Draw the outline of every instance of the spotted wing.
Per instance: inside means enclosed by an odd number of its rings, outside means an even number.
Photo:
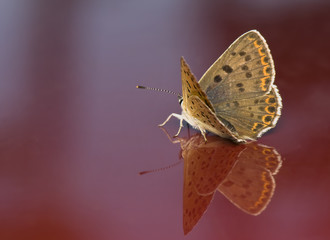
[[[246,146],[242,144],[241,145],[235,144],[229,141],[223,140],[211,135],[206,143],[201,135],[195,135],[182,145],[182,155],[184,159],[184,177],[183,214],[184,231],[186,235],[197,223],[207,209],[217,188],[231,170],[239,155]]]
[[[190,97],[195,96],[197,97],[209,107],[212,112],[214,112],[214,109],[212,105],[206,95],[204,91],[202,90],[197,81],[183,57],[181,57],[181,69],[182,89],[183,101],[182,106],[183,108],[187,108],[187,101]]]
[[[274,85],[275,71],[274,65],[270,51],[265,40],[258,31],[253,30],[246,33],[239,37],[224,53],[204,74],[199,82],[201,89],[205,92],[213,106],[216,114],[220,119],[224,119],[230,122],[235,128],[238,134],[238,138],[245,139],[255,139],[270,128],[274,127],[281,111],[281,99]],[[263,107],[264,114],[260,116],[268,120],[257,119],[254,123],[238,124],[240,122],[250,121],[250,115],[256,115],[256,111],[251,105],[256,105],[254,102],[261,99],[266,95],[271,93],[274,97],[276,104],[271,103],[273,108],[275,104],[275,110],[269,115],[275,115],[271,120],[265,109],[266,105],[262,104],[259,108]],[[231,121],[237,119],[237,117],[241,117],[240,121]],[[248,107],[240,107],[248,105]]]
[[[194,177],[191,170],[194,163],[198,161],[198,157],[193,154],[186,154],[184,149],[182,154],[184,159],[184,177],[183,200],[183,227],[185,235],[190,232],[200,219],[203,215],[207,209],[214,195],[214,193],[204,196],[198,193],[193,183],[193,179]]]
[[[252,98],[237,100],[230,103],[228,102],[223,102],[216,104],[216,113],[217,117],[223,118],[232,124],[235,128],[238,134],[238,138],[243,139],[255,139],[261,136],[265,132],[275,126],[281,114],[281,98],[279,94],[275,85],[273,85],[271,91],[265,95],[260,96]]]
[[[275,188],[275,180],[273,175],[277,173],[281,165],[281,161],[280,156],[274,148],[261,145],[254,142],[246,145],[247,147],[239,157],[231,172],[228,174],[226,179],[219,185],[218,190],[228,198],[232,203],[245,212],[254,215],[260,214],[268,205],[273,195]]]
[[[190,116],[199,121],[198,125],[205,129],[222,137],[236,139],[235,134],[236,136],[234,127],[226,122],[221,122],[215,114],[214,109],[212,105],[208,99],[206,95],[200,87],[194,75],[192,74],[190,69],[183,58],[181,58],[181,65],[183,101],[182,106],[183,111],[187,113]]]
[[[263,95],[269,92],[274,81],[275,73],[274,65],[270,51],[265,40],[258,31],[252,30],[239,37],[216,61],[206,72],[202,77],[199,82],[202,89],[207,95],[212,103],[215,104],[223,101],[254,97]]]
[[[196,146],[185,153],[183,156],[189,160],[190,166],[189,164],[188,174],[193,176],[192,178],[193,184],[198,193],[202,195],[206,195],[211,194],[216,190],[219,185],[226,177],[232,168],[242,150],[246,148],[244,144],[236,144],[226,140],[220,139],[215,136],[209,136],[208,140],[206,143],[203,141],[197,146]]]
[[[201,99],[196,96],[192,96],[187,99],[187,105],[183,107],[184,111],[188,112],[190,116],[191,116],[198,120],[199,122],[199,126],[217,135],[225,138],[229,138],[235,141],[241,141],[236,138],[237,134],[235,128],[229,122],[225,122],[227,123],[226,125],[222,122],[219,119],[211,110]]]

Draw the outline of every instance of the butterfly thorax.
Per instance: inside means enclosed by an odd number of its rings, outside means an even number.
[[[201,122],[196,118],[192,116],[189,112],[185,111],[184,107],[183,109],[182,107],[182,112],[181,114],[184,120],[188,123],[195,129],[203,130],[205,132],[206,129],[205,126],[203,127]]]
[[[183,97],[182,96],[179,100],[180,105],[182,109],[182,113],[181,114],[184,120],[188,123],[195,129],[200,129],[200,121],[194,117],[193,116],[190,112],[186,111],[187,109],[187,107],[186,102],[183,101]],[[201,129],[204,130],[205,133],[205,129]]]

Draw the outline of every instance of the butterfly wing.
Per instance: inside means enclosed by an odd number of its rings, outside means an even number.
[[[194,154],[194,149],[191,153],[188,149],[184,148],[182,150],[182,155],[184,159],[184,177],[183,200],[183,227],[185,235],[190,232],[200,219],[204,213],[207,209],[214,195],[215,194],[210,194],[204,196],[198,193],[195,187],[193,181],[194,183],[193,165],[199,161],[198,156]]]
[[[275,149],[254,143],[250,145],[243,151],[231,172],[230,172],[225,180],[219,185],[218,190],[232,202],[232,203],[245,212],[254,215],[258,215],[267,207],[273,195],[275,188],[275,181],[273,175],[277,172],[281,165],[281,160],[279,155]]]
[[[182,107],[185,109],[189,110],[189,108],[187,108],[188,99],[193,96],[197,96],[205,105],[209,107],[212,112],[214,112],[214,109],[212,105],[207,97],[205,93],[200,87],[197,81],[195,76],[194,76],[186,62],[182,56],[181,58],[181,69],[182,89],[183,100]]]
[[[270,171],[272,175],[276,175],[281,167],[282,166],[282,162],[280,154],[277,152],[275,148],[254,142],[249,142],[251,143],[246,144],[247,149],[243,151],[239,158],[240,159],[249,159],[249,161],[253,164],[261,167],[266,169]]]
[[[215,136],[210,136],[207,142],[199,135],[189,138],[188,143],[182,144],[182,156],[184,159],[184,183],[183,206],[184,210],[183,214],[184,230],[185,234],[189,232],[197,223],[207,209],[219,184],[224,180],[232,168],[242,150],[246,148],[245,145],[238,145],[228,141],[220,139]]]
[[[252,30],[239,37],[216,61],[206,72],[199,81],[200,86],[206,93],[212,103],[215,103],[229,99],[239,99],[253,97],[263,95],[269,92],[274,81],[275,73],[274,64],[266,41],[258,31]]]
[[[270,128],[274,127],[281,111],[281,99],[274,85],[275,71],[274,65],[270,51],[265,40],[258,31],[253,30],[244,34],[237,39],[204,74],[199,82],[201,89],[205,92],[213,106],[216,114],[220,120],[223,118],[231,123],[235,128],[240,138],[245,139],[255,139]],[[231,121],[238,116],[243,118],[243,122],[250,120],[250,115],[256,113],[253,106],[261,107],[267,107],[264,103],[260,106],[254,101],[270,93],[271,92],[276,104],[271,103],[271,107],[276,107],[271,121],[265,112],[260,116],[266,118],[270,121],[255,121],[251,124],[239,124]],[[228,116],[233,118],[228,120]]]
[[[232,143],[232,142],[220,139],[215,136],[210,136],[207,142],[202,142],[197,146],[195,146],[188,151],[183,152],[185,158],[189,159],[190,166],[189,164],[188,174],[192,176],[193,183],[198,193],[202,195],[206,195],[214,193],[214,192],[222,181],[224,180],[232,168],[242,150],[245,149],[245,145],[240,144],[240,145]]]
[[[221,122],[214,112],[203,103],[201,99],[196,96],[192,96],[187,99],[188,104],[187,109],[184,111],[188,111],[190,116],[194,117],[195,122],[197,120],[200,127],[218,135],[225,138],[229,138],[234,140],[238,142],[239,141],[236,137],[236,131],[233,125],[228,122],[227,122],[226,126]]]
[[[235,135],[235,128],[230,124],[224,121],[222,123],[215,114],[214,109],[203,90],[200,87],[195,77],[191,72],[189,67],[183,58],[181,58],[182,89],[183,96],[182,109],[186,116],[189,116],[189,119],[185,119],[194,127],[199,127],[205,129],[218,135],[223,137],[228,138],[236,139]]]
[[[225,119],[232,124],[239,135],[238,139],[239,138],[248,139],[255,139],[261,136],[265,132],[275,126],[281,114],[281,98],[278,93],[276,86],[273,85],[271,91],[265,95],[259,96],[253,98],[243,99],[239,101],[234,101],[231,103],[225,102],[221,102],[215,105],[217,110],[217,116],[220,116]]]

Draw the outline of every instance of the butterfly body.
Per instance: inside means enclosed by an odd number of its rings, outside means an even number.
[[[273,61],[267,43],[258,31],[252,30],[239,37],[219,58],[206,72],[198,82],[183,58],[181,58],[182,98],[181,104],[182,110],[181,115],[172,113],[161,126],[162,126],[173,116],[180,119],[180,127],[176,137],[181,131],[183,119],[193,127],[200,130],[206,142],[205,132],[208,131],[225,138],[229,138],[237,142],[244,142],[247,140],[255,140],[267,131],[275,126],[281,114],[282,102],[276,86],[273,84],[275,76],[275,70]]]
[[[197,97],[191,97],[189,106],[190,105],[199,104],[198,109],[205,109],[205,111],[201,110],[199,116],[199,113],[195,113],[194,111],[190,111],[184,104],[183,109],[181,115],[183,119],[184,120],[192,126],[192,127],[201,131],[203,135],[207,131],[212,132],[224,138],[232,138],[232,137],[231,133],[221,129],[223,129],[223,125],[221,125],[220,121],[219,123],[216,116],[212,110]],[[197,118],[193,116],[195,116],[196,114]],[[190,103],[194,102],[194,104]]]

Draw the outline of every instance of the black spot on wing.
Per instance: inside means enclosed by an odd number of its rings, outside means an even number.
[[[220,75],[216,75],[214,78],[214,82],[219,83],[222,79]]]
[[[234,70],[228,65],[225,65],[222,67],[223,71],[225,71],[226,73],[230,73]]]

